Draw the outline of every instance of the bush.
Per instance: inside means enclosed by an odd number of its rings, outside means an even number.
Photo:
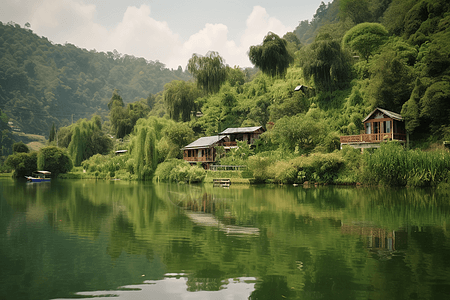
[[[159,164],[155,172],[155,178],[158,180],[172,182],[190,182],[188,183],[202,182],[206,175],[206,171],[200,166],[192,166],[187,162],[183,160],[177,159],[170,159],[160,164]]]
[[[274,180],[274,182],[279,183],[287,184],[298,183],[298,170],[292,163],[283,161],[279,161],[270,167],[270,170],[271,176]]]
[[[22,178],[25,176],[30,175],[37,170],[37,152],[32,152],[30,153],[16,153],[8,156],[8,158],[4,161],[5,166],[9,167],[14,170],[13,175],[14,178]]]

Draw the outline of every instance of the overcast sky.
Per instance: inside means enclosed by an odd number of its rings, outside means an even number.
[[[311,20],[315,12],[323,0],[255,0],[223,0],[219,1],[207,0],[193,0],[187,1],[163,0],[159,1],[141,0],[1,0],[0,9],[0,20],[4,23],[12,21],[23,27],[27,22],[31,24],[31,28],[37,35],[46,37],[51,41],[58,44],[70,43],[82,48],[106,52],[116,50],[120,53],[162,62],[169,68],[185,67],[193,53],[204,55],[209,51],[216,51],[225,59],[225,63],[231,66],[252,67],[247,54],[250,46],[260,44],[266,34],[270,31],[282,36],[289,31],[293,31],[301,20]]]

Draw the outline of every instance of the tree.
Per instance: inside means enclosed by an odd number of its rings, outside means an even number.
[[[252,63],[256,66],[264,73],[273,77],[279,76],[282,77],[284,76],[289,65],[293,61],[293,57],[289,53],[287,46],[287,41],[281,38],[274,33],[270,32],[264,37],[263,44],[255,46],[251,46],[249,52],[249,58]]]
[[[343,88],[347,86],[351,74],[350,63],[351,58],[347,52],[342,50],[338,41],[325,37],[316,41],[308,47],[302,48],[300,56],[300,65],[303,69],[304,76],[308,79],[312,79],[317,89],[323,91],[333,91],[339,88]]]
[[[316,115],[311,109],[307,114],[301,114],[291,117],[286,116],[280,119],[276,122],[271,134],[271,137],[274,142],[293,152],[296,150],[302,152],[309,152],[321,142],[326,137],[326,123],[319,119],[322,117]]]
[[[379,47],[386,42],[388,37],[388,33],[384,26],[380,24],[376,23],[361,23],[348,30],[343,39],[343,43],[344,47],[348,47],[347,46],[356,51],[362,56],[362,58],[368,61],[370,56],[372,56]]]
[[[204,90],[208,94],[213,93],[217,93],[220,89],[221,85],[226,81],[227,75],[227,70],[222,57],[218,53],[213,51],[209,51],[205,56],[202,56],[194,53],[188,63],[187,70],[193,75],[197,82],[198,87]]]
[[[450,80],[444,80],[433,83],[430,87],[428,87],[424,95],[420,101],[421,108],[421,117],[425,118],[431,121],[430,127],[433,131],[437,131],[442,125],[449,125],[450,123],[449,119],[450,111]]]
[[[50,146],[40,149],[37,156],[37,168],[40,170],[46,170],[51,172],[52,176],[56,176],[61,173],[69,172],[72,168],[72,162],[67,152],[61,148],[53,146]]]
[[[106,154],[112,147],[112,141],[101,130],[101,118],[95,114],[91,120],[81,119],[71,126],[71,132],[70,141],[68,147],[68,151],[72,159],[75,166],[81,165],[81,162],[96,154]],[[61,131],[63,131],[63,127]]]
[[[168,148],[167,151],[166,159],[173,158],[182,158],[182,151],[179,150],[193,141],[194,141],[194,131],[189,127],[187,123],[173,123],[166,126],[163,130],[163,139],[166,139]]]
[[[172,81],[164,86],[163,98],[169,115],[173,120],[178,121],[181,117],[181,120],[185,122],[190,120],[191,112],[196,110],[195,100],[200,96],[200,92],[192,82],[180,81]]]
[[[384,47],[382,53],[374,57],[372,66],[370,70],[371,74],[368,88],[369,92],[373,99],[372,103],[372,107],[382,107],[391,111],[400,112],[404,103],[410,98],[413,87],[415,74],[413,68],[407,64],[407,60],[403,57],[399,51],[390,47]]]
[[[49,139],[49,143],[53,141],[54,139],[55,141],[56,133],[55,125],[53,122],[51,129],[50,128]]]
[[[372,14],[369,8],[369,0],[340,0],[340,11],[344,19],[348,17],[356,24],[369,21],[372,18]]]
[[[20,142],[14,143],[13,146],[13,152],[16,153],[29,153],[29,149],[27,145],[25,145],[21,140]]]
[[[416,80],[415,87],[413,91],[409,100],[403,104],[401,112],[402,117],[405,122],[405,127],[408,133],[413,133],[418,126],[419,128],[420,122],[420,114],[419,103],[421,96],[422,98],[424,88],[419,78]]]
[[[33,152],[29,153],[15,153],[7,157],[4,164],[14,170],[13,175],[14,178],[22,178],[25,176],[30,175],[37,170],[37,152]]]
[[[153,174],[156,169],[158,161],[158,155],[156,145],[156,135],[154,127],[150,126],[145,121],[137,124],[134,133],[134,137],[132,143],[131,150],[131,154],[134,159],[134,171],[137,175],[139,180],[150,180],[153,176]]]

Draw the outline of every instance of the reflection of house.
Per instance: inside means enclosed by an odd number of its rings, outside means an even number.
[[[379,147],[381,142],[392,140],[398,141],[403,143],[406,142],[406,135],[405,126],[401,115],[390,111],[379,108],[375,108],[362,122],[364,123],[364,131],[360,135],[342,136],[340,138],[341,145],[348,145],[357,148],[375,148]]]
[[[260,134],[264,132],[264,129],[260,126],[256,127],[228,128],[216,136],[203,137],[198,139],[192,143],[182,148],[183,152],[183,159],[191,163],[200,162],[207,168],[213,163],[215,162],[217,153],[215,147],[219,146],[223,146],[225,150],[237,147],[237,141],[244,141],[249,144],[253,144],[255,140],[259,138]]]
[[[373,250],[380,250],[382,249],[390,251],[401,250],[406,248],[407,232],[399,230],[400,231],[389,231],[385,229],[377,227],[366,226],[348,225],[343,224],[341,227],[341,233],[351,235],[358,235],[367,238],[363,241],[366,247]]]
[[[183,152],[183,159],[191,163],[198,162],[204,163],[206,167],[210,164],[214,162],[217,154],[215,147],[218,146],[223,146],[229,139],[225,136],[211,136],[200,138],[188,145],[182,148]]]
[[[219,136],[226,136],[229,138],[229,142],[225,142],[225,146],[229,146],[232,147],[237,146],[237,141],[244,141],[248,143],[246,144],[253,144],[265,130],[264,130],[262,126],[257,126],[255,127],[250,127],[232,128],[228,128],[220,133],[219,132]]]

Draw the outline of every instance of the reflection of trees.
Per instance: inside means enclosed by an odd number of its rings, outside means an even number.
[[[21,229],[13,224],[39,217],[62,233],[66,231],[91,238],[91,243],[104,243],[94,249],[80,250],[80,246],[66,245],[93,257],[95,251],[102,251],[108,262],[112,258],[117,266],[122,265],[127,257],[141,257],[148,265],[162,261],[159,271],[188,274],[188,290],[217,290],[227,285],[227,279],[245,276],[261,278],[251,299],[262,298],[267,295],[305,298],[331,299],[404,299],[418,294],[425,299],[439,299],[448,289],[450,264],[445,250],[450,249],[449,218],[449,205],[442,196],[424,190],[402,189],[397,190],[385,189],[325,188],[309,189],[286,187],[253,187],[222,189],[201,186],[107,182],[85,183],[75,181],[52,184],[50,189],[6,187],[1,191],[15,210],[23,211],[26,216],[16,220],[7,219],[11,234],[21,234]],[[260,235],[229,235],[217,227],[207,226],[193,222],[181,208],[193,208],[194,199],[199,211],[206,211],[224,224],[228,216],[238,227],[252,226],[260,229]],[[23,260],[16,260],[21,270],[32,262],[24,257],[36,255],[32,250],[17,253]],[[0,245],[0,252],[11,258],[11,251],[20,245]],[[50,253],[48,260],[57,258],[59,254],[38,243],[42,253]],[[83,270],[71,265],[71,270],[79,270],[75,278],[82,278]],[[43,261],[32,268],[52,265],[52,261]],[[101,238],[109,235],[108,241]],[[187,200],[180,204],[176,200]]]
[[[292,294],[287,284],[287,280],[286,276],[271,275],[269,276],[264,276],[262,281],[256,283],[255,289],[251,294],[249,298],[251,300],[261,300],[268,299],[266,300],[281,299],[289,299]]]
[[[223,285],[227,284],[225,273],[220,270],[220,265],[208,265],[203,268],[196,271],[188,275],[188,279],[186,283],[188,287],[188,291],[192,292],[197,291],[217,291],[221,289]]]

